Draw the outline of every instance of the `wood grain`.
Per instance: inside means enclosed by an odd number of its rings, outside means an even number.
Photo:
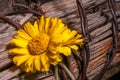
[[[90,33],[92,37],[92,41],[89,43],[90,51],[90,60],[87,71],[87,75],[89,78],[90,79],[96,75],[102,68],[104,65],[106,58],[106,53],[110,46],[112,42],[112,33],[111,29],[112,25],[111,21],[112,17],[110,13],[111,12],[104,12],[104,15],[101,14],[103,13],[99,10],[93,13],[89,13],[90,10],[95,7],[99,7],[98,5],[105,3],[105,0],[82,0],[83,3],[86,10],[88,23],[88,28]],[[43,73],[38,72],[36,73],[25,73],[21,71],[18,67],[13,66],[13,64],[11,60],[8,55],[7,45],[8,45],[10,40],[16,33],[16,29],[12,26],[6,23],[0,23],[0,63],[0,79],[3,80],[11,79],[12,80],[17,80],[21,79],[32,80],[40,79],[45,80],[55,80],[55,78],[53,72]],[[67,24],[69,28],[74,29],[76,29],[80,34],[81,32],[80,19],[78,14],[77,7],[75,1],[76,0],[52,0],[42,5],[42,7],[45,12],[47,16],[59,17],[60,18]],[[23,24],[32,17],[32,14],[27,14],[25,15],[18,15],[8,16],[8,17],[17,22],[21,24]],[[76,76],[77,77],[79,73],[78,70],[78,66],[73,56],[71,56],[71,63],[73,70],[74,68],[74,73]],[[120,43],[119,45],[117,54],[113,60],[111,64],[112,65],[116,63],[116,62],[120,62]],[[118,24],[119,22],[120,24],[120,11],[117,11]],[[120,33],[118,38],[119,44],[120,42]]]

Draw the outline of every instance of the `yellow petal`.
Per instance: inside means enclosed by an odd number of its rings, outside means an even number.
[[[77,33],[77,31],[73,30],[72,30],[70,34],[70,38],[76,37],[75,36]]]
[[[76,38],[82,38],[83,36],[81,34],[77,34]]]
[[[14,49],[10,49],[9,52],[10,55],[29,55],[29,53],[27,49],[23,48],[12,48]]]
[[[38,22],[36,20],[34,23],[34,27],[36,34],[39,34],[38,26]]]
[[[79,39],[75,41],[76,44],[81,43],[83,43],[84,40],[83,39]]]
[[[31,69],[30,67],[25,65],[25,63],[24,63],[19,66],[19,67],[23,70],[28,73],[29,71],[30,73]]]
[[[62,53],[66,56],[69,56],[71,53],[71,49],[68,47],[57,47],[57,51],[60,53]]]
[[[28,41],[21,39],[13,39],[12,38],[11,43],[16,45],[18,47],[26,48],[28,44]]]
[[[50,64],[48,62],[44,67],[44,71],[49,71]]]
[[[29,40],[33,39],[22,29],[19,29],[17,33],[17,34],[23,38],[24,39]]]
[[[26,71],[27,73],[31,71],[31,67],[27,67],[23,70]]]
[[[49,29],[51,25],[51,17],[46,19],[45,29],[45,33],[48,33]]]
[[[59,63],[56,59],[56,61],[51,61],[50,59],[50,63],[55,66],[56,65]]]
[[[44,65],[45,66],[41,68],[41,70],[42,72],[49,71],[50,64],[48,62]]]
[[[48,60],[48,58],[46,54],[47,53],[43,53],[42,55],[41,53],[41,59],[40,57],[42,66],[43,67],[47,64]]]
[[[57,60],[57,59],[61,61],[62,58],[58,52],[54,53],[53,53],[49,51],[47,54],[48,57],[53,60]]]
[[[63,33],[64,34],[70,34],[71,32],[71,30],[70,29],[66,29]]]
[[[49,53],[49,58],[54,59],[60,58],[58,57],[60,56],[59,53],[55,55],[56,54]]]
[[[48,46],[48,50],[53,53],[56,53],[56,47],[57,45],[51,41]]]
[[[34,68],[34,64],[35,56],[31,55],[27,61],[26,60],[25,66],[28,66],[29,67],[31,72],[35,72],[37,70]]]
[[[61,23],[59,23],[58,26],[54,32],[55,33],[60,33],[64,31],[65,24]]]
[[[46,21],[45,20],[45,16],[43,16],[45,15],[41,16],[39,24],[39,32],[41,33],[45,33],[45,25]]]
[[[34,63],[35,61],[35,68],[39,71],[41,71],[41,65],[40,56],[36,56]]]
[[[16,65],[17,63],[17,66],[21,65],[22,63],[26,62],[29,57],[29,55],[26,55],[22,56],[15,56],[13,59],[13,61]]]
[[[80,38],[81,36],[82,35],[77,35],[77,36],[67,41],[68,42],[64,44],[66,45],[70,45],[73,44],[71,45],[76,44],[80,45],[84,43],[84,40]]]
[[[65,29],[63,33],[62,33],[60,38],[59,39],[63,42],[61,43],[67,42],[70,38],[70,34],[71,30],[67,29],[66,30]]]
[[[30,22],[27,22],[24,26],[25,31],[32,37],[34,37],[38,34],[35,32],[35,30],[33,26]]]
[[[55,56],[49,55],[50,60],[49,58],[49,60],[50,64],[55,65],[56,65],[60,62],[62,61],[62,57],[59,55],[53,55]]]
[[[55,29],[51,36],[52,38],[52,36],[56,36],[56,34],[60,34],[67,28],[63,23],[59,23],[58,27]]]
[[[63,41],[62,34],[57,34],[53,37],[51,37],[51,42],[53,42],[57,44]]]
[[[32,65],[34,61],[35,57],[31,55],[27,61],[26,64],[27,65],[31,67],[32,67]]]
[[[51,41],[55,42],[56,43],[64,43],[68,40],[70,39],[70,34],[69,36],[70,30],[66,29],[67,30],[63,30],[65,31],[60,34],[55,34],[55,35],[51,37]]]
[[[52,20],[52,24],[49,32],[49,35],[52,35],[57,27],[58,27],[59,24],[63,22],[61,21],[63,20],[56,18]]]
[[[52,20],[52,24],[50,29],[50,33],[52,30],[53,32],[58,22],[58,18],[56,18]]]
[[[28,42],[29,40],[23,38],[19,35],[14,36],[15,39],[24,40],[22,41]]]
[[[69,47],[75,50],[78,50],[78,46],[74,45],[72,45]]]

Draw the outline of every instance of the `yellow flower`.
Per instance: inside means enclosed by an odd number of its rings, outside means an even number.
[[[63,24],[61,19],[55,18],[54,19],[50,17],[51,18],[47,18],[44,16],[43,15],[40,19],[40,20],[34,22],[34,25],[33,25],[29,22],[28,22],[24,25],[24,29],[19,29],[17,33],[11,41],[11,45],[12,44],[14,48],[12,48],[9,50],[9,54],[13,56],[13,60],[14,64],[15,64],[24,70],[24,71],[29,72],[33,72],[40,71],[44,72],[45,71],[49,71],[50,65],[54,65],[54,66],[58,64],[58,63],[62,61],[62,54],[65,56],[69,56],[71,53],[71,48],[77,50],[78,48],[77,44],[78,45],[82,45],[83,43],[82,35],[78,34],[77,31],[68,29],[66,25],[64,23]]]

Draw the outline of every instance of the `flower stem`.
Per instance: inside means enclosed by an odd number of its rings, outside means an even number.
[[[59,80],[58,68],[57,64],[55,67],[55,79],[58,80]]]
[[[71,80],[75,80],[75,78],[71,72],[69,70],[63,63],[59,63],[58,65],[63,68],[68,75],[71,79]]]

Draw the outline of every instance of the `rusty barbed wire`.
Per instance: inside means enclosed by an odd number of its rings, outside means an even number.
[[[100,72],[97,74],[99,75],[97,75],[93,78],[91,79],[94,80],[101,80],[103,75],[104,75],[105,72],[113,59],[117,51],[117,45],[118,41],[117,43],[118,31],[118,25],[116,16],[115,7],[115,1],[113,0],[107,0],[108,5],[110,9],[111,13],[113,17],[112,24],[113,24],[112,29],[113,34],[112,32],[113,42],[107,53],[107,57],[106,62],[104,66]]]
[[[118,25],[116,17],[115,6],[115,1],[113,0],[109,0],[105,1],[107,2],[110,9],[111,13],[113,17],[112,23],[113,23],[112,29],[111,27],[113,34],[112,32],[113,42],[107,53],[107,57],[106,62],[103,68],[98,74],[99,75],[97,75],[93,78],[91,79],[94,80],[101,80],[102,77],[104,73],[108,67],[115,55],[117,50],[117,43],[118,29]],[[88,30],[87,20],[84,8],[83,9],[83,5],[81,1],[82,0],[76,0],[79,13],[79,14],[81,21],[81,25],[82,33],[85,39],[85,44],[83,50],[85,51],[81,54],[83,54],[83,67],[82,65],[83,69],[82,76],[81,76],[82,78],[80,79],[84,80],[86,75],[86,71],[89,61],[90,54],[89,50],[89,46],[88,44],[90,40],[90,34]],[[86,39],[87,37],[87,41]]]
[[[9,16],[7,15],[11,16],[10,15],[20,14],[27,13],[32,13],[37,16],[41,16],[41,15],[45,14],[43,10],[42,9],[39,4],[36,4],[36,5],[39,10],[39,11],[34,10],[30,7],[26,5],[20,4],[15,2],[15,0],[12,0],[12,3],[13,7],[20,7],[25,9],[27,10],[20,11],[16,11],[5,14],[5,15]]]
[[[5,16],[1,15],[3,16],[0,16],[0,20],[1,19],[6,22],[14,26],[15,26],[15,27],[17,30],[22,28],[22,26],[18,23],[17,23],[10,19]]]
[[[31,10],[33,9],[28,6],[21,4],[15,3],[15,0],[12,0],[12,3],[13,7],[21,7],[26,9],[28,10],[22,11],[16,11],[2,15],[0,15],[0,19],[14,26],[17,30],[22,28],[22,24],[21,26],[20,24],[15,22],[12,20],[6,17],[6,16],[10,15],[8,16],[18,14],[28,13],[32,13],[37,16],[42,16],[40,15],[44,14],[42,10],[42,8],[40,12],[33,10]]]
[[[73,50],[73,54],[74,56],[77,60],[78,62],[79,60],[78,65],[80,65],[80,68],[78,68],[82,70],[82,72],[78,74],[80,74],[77,80],[87,80],[86,71],[89,61],[90,55],[89,46],[88,44],[90,40],[91,42],[90,32],[89,34],[88,28],[88,24],[86,15],[84,7],[81,1],[82,0],[76,0],[77,5],[79,14],[81,21],[80,19],[81,25],[81,27],[84,39],[85,39],[85,43],[83,48],[82,53],[83,56],[81,57],[76,55],[76,52],[75,54]],[[113,36],[113,43],[109,50],[108,50],[106,63],[104,67],[100,72],[99,74],[95,76],[92,80],[100,80],[102,77],[104,72],[105,72],[112,60],[115,55],[117,48],[117,43],[118,29],[118,25],[116,17],[115,6],[115,1],[113,0],[107,0],[111,13],[113,17],[113,24],[112,28]],[[8,15],[16,14],[27,13],[32,13],[36,15],[40,16],[44,13],[41,11],[42,12],[38,12],[34,10],[33,10],[26,6],[25,5],[17,4],[16,5],[14,4],[16,6],[23,7],[29,10],[25,11],[18,11],[11,13],[5,15]],[[19,24],[15,24],[8,19],[7,19],[6,18],[5,16],[3,17],[0,16],[1,19],[6,20],[4,21],[8,20],[7,22],[11,23],[14,27],[15,25],[17,29],[20,29],[21,28]],[[81,68],[82,66],[82,69]]]
[[[79,16],[81,20],[80,19],[82,32],[85,42],[85,43],[82,50],[83,50],[82,53],[83,57],[82,64],[82,69],[81,76],[81,80],[87,79],[86,75],[86,71],[89,61],[90,56],[89,45],[88,44],[90,40],[91,42],[90,32],[89,34],[88,28],[88,24],[86,15],[84,7],[81,1],[82,0],[76,0],[77,5],[79,14]]]

